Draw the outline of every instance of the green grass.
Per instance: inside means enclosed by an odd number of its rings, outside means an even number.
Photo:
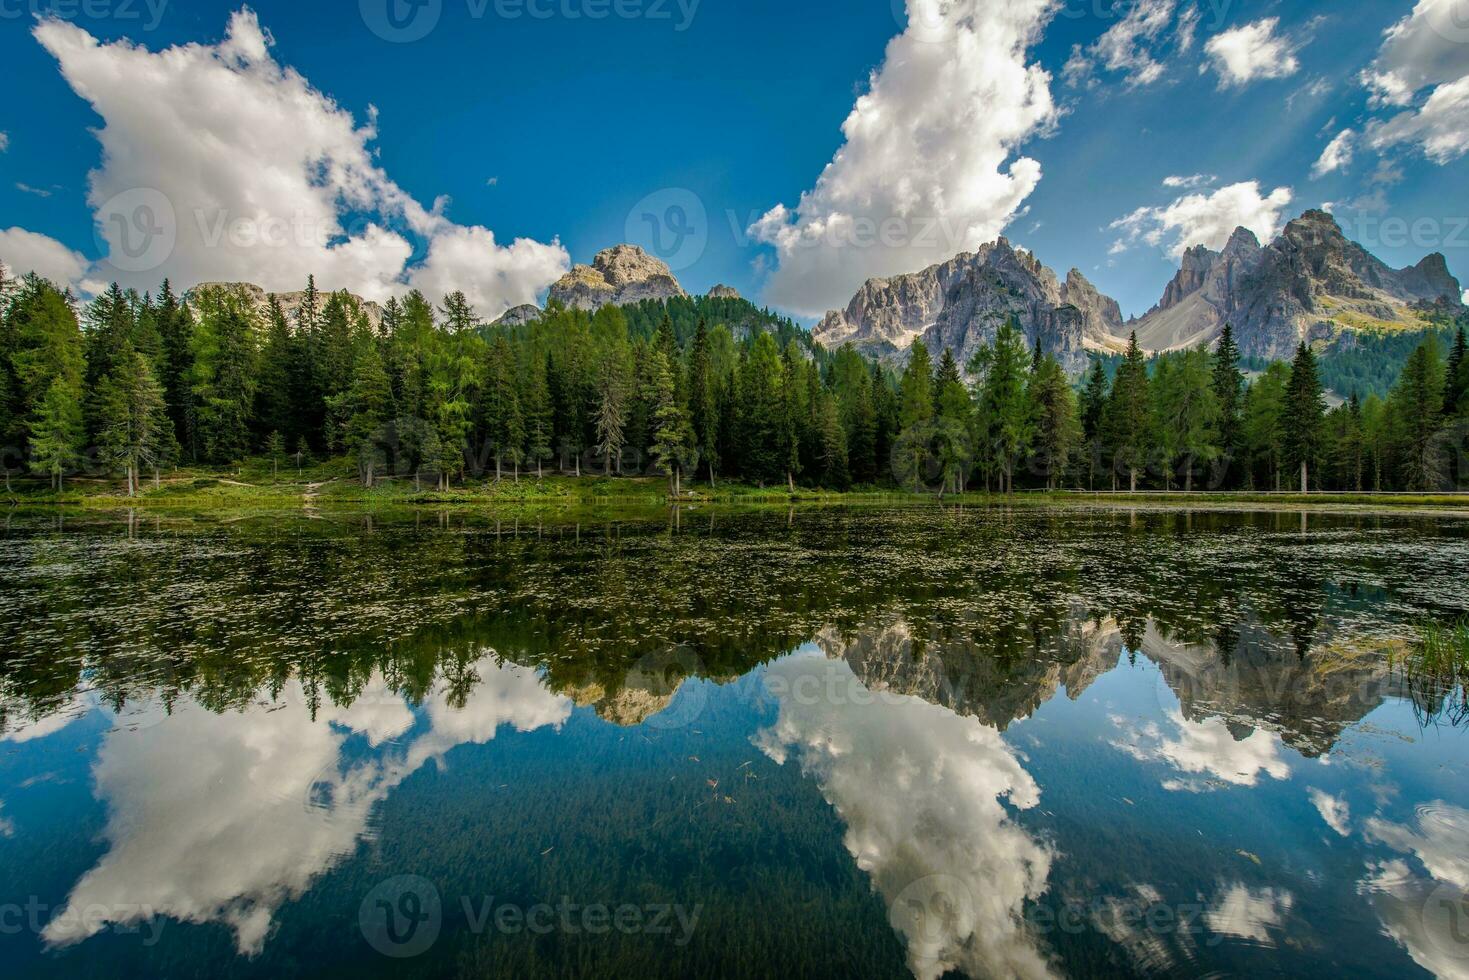
[[[9,494],[0,491],[0,500],[15,505],[56,505],[92,508],[147,507],[186,509],[228,508],[277,510],[306,508],[446,505],[518,508],[547,508],[597,506],[666,506],[669,502],[668,481],[655,477],[609,478],[598,475],[573,476],[528,473],[465,480],[442,492],[431,483],[416,486],[411,479],[384,477],[371,488],[362,487],[353,464],[343,459],[275,466],[265,459],[253,459],[231,469],[190,468],[168,473],[157,483],[145,479],[137,497],[127,498],[118,479],[70,479],[59,494],[41,480],[13,478]],[[1300,494],[1147,492],[1094,494],[1076,491],[1026,492],[1003,496],[978,493],[945,496],[942,503],[981,506],[1152,506],[1284,508],[1319,507],[1431,508],[1469,508],[1469,495],[1382,495],[1335,493]],[[891,487],[858,487],[842,493],[798,486],[793,494],[784,484],[765,488],[723,480],[712,489],[706,481],[685,484],[682,502],[753,505],[938,504],[937,494],[908,492]]]
[[[1469,616],[1455,621],[1446,622],[1426,620],[1418,624],[1419,641],[1411,650],[1409,668],[1425,675],[1451,681],[1461,681],[1469,676]]]

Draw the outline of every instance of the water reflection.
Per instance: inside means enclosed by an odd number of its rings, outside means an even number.
[[[193,923],[223,922],[233,931],[240,954],[253,955],[264,948],[276,907],[307,892],[316,877],[355,848],[367,832],[373,808],[408,776],[462,744],[488,742],[504,724],[522,732],[563,723],[572,709],[568,699],[547,692],[534,671],[485,659],[472,666],[477,681],[462,702],[451,705],[452,691],[435,690],[417,711],[377,677],[347,707],[326,706],[313,716],[306,690],[292,680],[270,709],[216,714],[192,705],[182,706],[137,733],[114,729],[104,737],[94,768],[96,794],[107,806],[106,855],[75,885],[64,908],[44,931],[46,942],[65,946],[95,935],[112,923],[127,924],[162,915]],[[353,736],[361,736],[370,752],[348,752]],[[112,909],[110,918],[80,912],[85,909]]]
[[[957,969],[970,976],[1051,977],[1052,969],[1022,920],[1024,903],[1043,895],[1053,856],[1051,848],[1015,825],[1005,804],[1024,811],[1040,804],[1040,789],[995,729],[912,695],[874,695],[845,663],[807,652],[770,666],[764,681],[778,703],[778,720],[756,736],[756,744],[777,764],[793,760],[815,781],[846,827],[844,845],[888,905],[892,923],[906,938],[908,961],[915,976],[927,980]]]
[[[436,520],[427,528],[381,520],[365,530],[266,522],[199,527],[14,529],[0,551],[0,764],[33,758],[68,738],[86,755],[103,852],[66,880],[65,904],[38,938],[59,955],[80,954],[101,931],[159,917],[229,930],[236,956],[270,974],[283,921],[333,873],[349,871],[380,843],[387,800],[423,793],[423,774],[461,747],[489,745],[513,755],[529,733],[560,733],[519,774],[636,748],[657,760],[656,783],[696,785],[698,800],[628,789],[624,803],[641,823],[627,854],[608,844],[570,872],[570,880],[687,890],[701,876],[747,886],[724,922],[738,922],[750,903],[799,922],[811,905],[780,906],[803,874],[854,923],[875,908],[892,925],[891,950],[876,939],[831,973],[908,971],[919,978],[1317,969],[1324,960],[1463,977],[1469,960],[1469,815],[1460,766],[1464,692],[1416,684],[1396,666],[1417,616],[1469,608],[1461,527],[1321,517],[1306,530],[1268,515],[886,513],[695,522],[515,529]],[[805,827],[799,848],[736,848],[733,867],[654,873],[649,855],[665,845],[761,825],[779,811],[831,831],[832,850],[861,886],[850,896]],[[787,950],[755,950],[735,964],[709,925],[683,968],[765,969]],[[30,778],[0,782],[0,843],[45,831],[19,815]],[[570,786],[520,823],[593,820]],[[703,771],[713,754],[739,751],[735,778],[772,784],[761,797]],[[500,961],[448,927],[444,965]],[[575,964],[586,950],[538,947],[518,963]],[[453,841],[425,833],[418,861],[457,853]],[[1196,930],[1150,925],[1157,910],[1189,911]],[[437,879],[445,890],[475,869],[448,862]],[[1056,924],[1079,901],[1075,930]]]

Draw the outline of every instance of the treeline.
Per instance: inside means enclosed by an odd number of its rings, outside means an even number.
[[[1461,480],[1469,376],[1462,329],[1446,363],[1431,335],[1409,359],[1390,395],[1327,410],[1314,354],[1304,345],[1292,365],[1274,364],[1249,383],[1229,330],[1217,346],[1146,359],[1135,343],[1113,371],[1097,360],[1078,389],[1053,357],[1030,349],[1012,324],[963,367],[946,351],[936,364],[920,342],[900,375],[847,347],[831,353],[813,345],[802,329],[736,299],[693,299],[584,312],[554,306],[535,324],[488,328],[457,292],[436,306],[416,291],[370,310],[345,293],[319,293],[312,279],[290,313],[274,295],[263,304],[239,287],[207,287],[180,298],[166,281],[154,297],[113,287],[77,312],[71,297],[36,276],[11,281],[0,274],[0,428],[5,438],[4,472],[43,475],[58,489],[71,473],[116,473],[135,494],[141,481],[186,464],[226,466],[264,455],[275,461],[348,455],[366,487],[386,476],[446,488],[470,475],[512,479],[559,472],[666,476],[675,495],[689,479],[832,488],[890,485],[939,492],[1028,488],[1439,489]]]

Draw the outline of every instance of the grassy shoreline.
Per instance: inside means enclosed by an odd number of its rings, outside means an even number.
[[[59,494],[40,480],[13,480],[9,494],[0,489],[0,499],[11,507],[48,506],[112,509],[121,507],[175,509],[296,509],[443,506],[488,508],[639,507],[667,506],[671,502],[664,479],[522,474],[518,481],[511,477],[470,480],[447,491],[389,477],[370,489],[362,487],[349,464],[336,461],[295,469],[254,462],[230,471],[191,469],[172,474],[156,485],[145,480],[138,497],[127,497],[120,480],[70,480]],[[1406,494],[1206,492],[1140,492],[1032,491],[1006,495],[975,493],[944,496],[885,488],[859,488],[840,493],[799,487],[793,495],[785,486],[764,488],[725,482],[712,489],[706,483],[684,488],[683,504],[784,505],[857,505],[1094,506],[1312,508],[1436,509],[1469,511],[1469,494]]]

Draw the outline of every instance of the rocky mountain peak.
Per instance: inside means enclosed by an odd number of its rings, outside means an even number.
[[[572,308],[595,310],[606,305],[628,305],[647,300],[663,300],[687,295],[667,265],[635,245],[621,244],[597,253],[591,265],[578,265],[551,287],[549,298]]]
[[[1018,325],[1031,345],[1038,343],[1075,370],[1085,365],[1087,349],[1113,348],[1112,333],[1122,326],[1121,309],[1115,301],[1102,295],[1078,270],[1072,270],[1064,283],[1034,255],[1001,238],[917,273],[868,280],[844,310],[829,312],[813,333],[814,339],[831,349],[850,342],[865,353],[901,360],[914,340],[921,337],[935,355],[948,349],[965,364],[982,345],[989,343],[1007,319]]]
[[[1275,358],[1288,357],[1301,341],[1326,340],[1348,329],[1417,329],[1426,325],[1420,315],[1421,306],[1459,302],[1459,287],[1442,256],[1430,255],[1409,269],[1395,270],[1347,237],[1334,216],[1316,208],[1291,221],[1271,244],[1263,247],[1254,234],[1243,228],[1236,230],[1221,254],[1200,246],[1185,253],[1179,273],[1169,285],[1160,303],[1136,324],[1140,343],[1150,350],[1167,350],[1214,341],[1225,323],[1232,323],[1244,353]]]
[[[715,286],[708,291],[708,297],[712,299],[732,299],[737,300],[742,298],[741,294],[735,288],[721,284]]]

